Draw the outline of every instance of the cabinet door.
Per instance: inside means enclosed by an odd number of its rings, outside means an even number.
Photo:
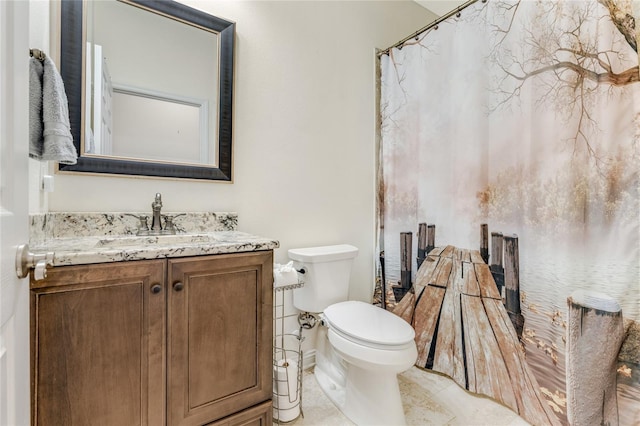
[[[168,305],[168,424],[173,425],[203,425],[270,399],[272,394],[272,299],[273,269],[272,251],[267,251],[169,260],[168,283],[171,287]]]
[[[31,283],[32,397],[32,425],[161,425],[165,423],[165,321],[166,289],[164,283],[166,263],[161,260],[49,268],[47,279]]]

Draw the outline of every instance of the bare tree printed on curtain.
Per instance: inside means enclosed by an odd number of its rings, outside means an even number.
[[[497,95],[489,110],[513,108],[532,79],[540,89],[535,102],[539,108],[553,108],[572,131],[562,140],[562,149],[571,149],[576,160],[559,179],[563,181],[573,180],[572,204],[559,210],[550,199],[557,195],[558,187],[551,182],[535,186],[520,171],[511,169],[477,195],[487,214],[498,214],[504,218],[516,215],[525,217],[528,222],[539,224],[562,218],[565,226],[569,223],[577,224],[596,218],[605,223],[620,218],[627,221],[635,221],[638,205],[632,199],[638,194],[630,193],[624,188],[633,188],[638,179],[638,134],[632,144],[612,152],[606,139],[609,135],[602,135],[598,123],[598,99],[625,92],[625,86],[640,84],[635,24],[630,1],[599,0],[595,1],[558,2],[550,1],[536,2],[536,13],[531,21],[518,24],[517,16],[523,2],[496,2],[495,7],[502,22],[492,24],[495,44],[489,59],[503,72],[497,74],[491,90]],[[520,181],[521,189],[529,193],[527,200],[500,193],[501,181]],[[524,207],[532,204],[548,206],[534,213]],[[498,200],[506,198],[519,200],[508,206]],[[610,33],[603,36],[602,29],[610,22]],[[513,50],[514,44],[521,48]]]
[[[630,2],[618,2],[611,0],[600,0],[596,2],[539,2],[537,15],[528,28],[518,31],[523,48],[517,54],[503,44],[513,30],[514,20],[521,2],[511,3],[499,2],[496,6],[507,22],[495,27],[496,42],[492,58],[505,74],[498,79],[495,90],[501,95],[495,108],[499,107],[517,97],[528,79],[538,78],[544,90],[538,102],[551,103],[563,117],[578,116],[579,120],[575,125],[575,134],[571,139],[575,145],[584,144],[589,154],[596,160],[601,156],[589,142],[588,130],[597,129],[597,124],[592,116],[594,97],[599,96],[605,86],[623,86],[640,82],[640,73],[637,63],[637,51],[635,25]],[[614,26],[623,37],[604,44],[594,30],[603,18],[598,8],[604,8]]]

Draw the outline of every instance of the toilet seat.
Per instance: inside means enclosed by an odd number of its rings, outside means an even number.
[[[403,350],[414,346],[415,331],[409,324],[399,317],[383,309],[370,304],[358,301],[347,301],[334,304],[326,308],[323,314],[324,320],[333,332],[343,338],[357,344],[376,349],[393,350]]]

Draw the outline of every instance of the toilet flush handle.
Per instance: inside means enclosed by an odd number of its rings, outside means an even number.
[[[317,318],[312,314],[308,312],[301,312],[298,317],[298,322],[301,328],[307,329],[311,329],[315,326],[317,322]]]

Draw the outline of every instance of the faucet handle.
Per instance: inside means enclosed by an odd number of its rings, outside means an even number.
[[[177,217],[186,215],[186,213],[181,213],[183,214],[172,215],[174,216],[168,215],[162,215],[164,219],[164,230],[167,233],[171,234],[175,234],[176,230],[175,225],[173,221]]]
[[[148,216],[144,215],[141,215],[139,218],[140,222],[139,227],[139,234],[142,230],[142,232],[148,232],[149,228],[148,221]]]
[[[148,216],[144,215],[138,215],[127,213],[125,213],[125,215],[134,217],[138,219],[139,221],[137,233],[137,235],[146,235],[149,233]]]

